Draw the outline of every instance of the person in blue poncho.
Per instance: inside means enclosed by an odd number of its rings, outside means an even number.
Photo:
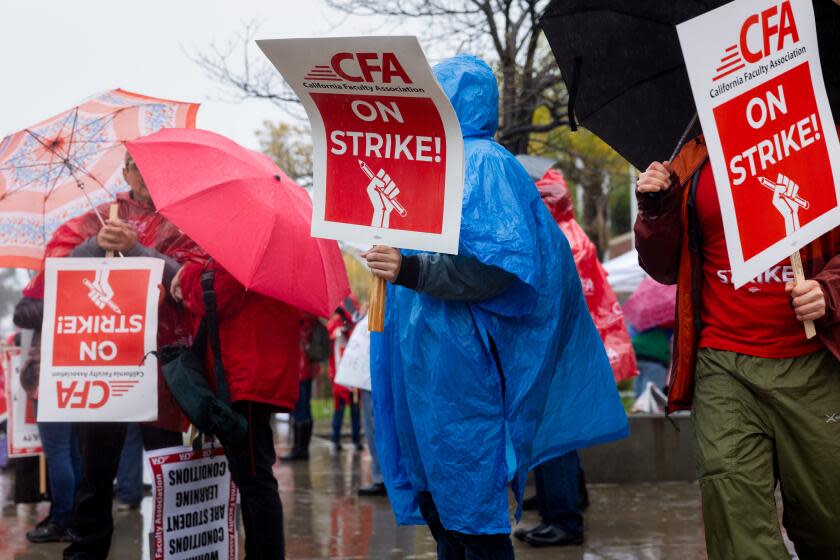
[[[434,73],[456,109],[465,143],[465,180],[458,256],[398,250],[378,245],[364,255],[373,273],[389,281],[384,333],[372,333],[371,356],[376,435],[382,471],[395,514],[400,524],[427,524],[437,542],[439,559],[513,559],[510,531],[508,487],[520,504],[529,469],[575,449],[626,437],[628,425],[605,350],[586,307],[569,245],[550,215],[528,175],[512,155],[492,139],[498,127],[498,86],[491,68],[477,57],[461,55],[435,65]]]

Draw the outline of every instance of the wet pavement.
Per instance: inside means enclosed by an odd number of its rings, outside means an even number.
[[[312,445],[309,463],[279,464],[274,469],[280,484],[286,523],[287,556],[288,560],[334,559],[435,559],[434,542],[425,527],[397,527],[386,498],[358,498],[355,491],[370,480],[370,459],[367,453],[352,452],[348,444],[339,455],[333,454],[330,443],[317,437]],[[666,483],[653,485],[589,485],[591,505],[586,515],[586,541],[583,547],[536,549],[515,541],[518,560],[554,559],[563,560],[692,560],[705,558],[697,485],[688,483]],[[31,545],[26,541],[25,534],[48,510],[48,504],[16,506],[10,502],[12,476],[6,471],[0,475],[0,502],[3,508],[0,523],[0,560],[35,560],[61,558],[62,544]],[[143,536],[147,532],[151,509],[151,498],[146,498],[139,511],[115,512],[116,530],[110,558],[117,560],[148,559],[148,547]],[[521,522],[528,527],[538,521],[535,513],[526,513]],[[282,441],[278,446],[278,453],[286,449]]]

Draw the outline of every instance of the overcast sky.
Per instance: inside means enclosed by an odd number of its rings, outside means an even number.
[[[327,8],[323,0],[153,0],[128,2],[116,0],[81,0],[15,1],[3,2],[3,16],[0,20],[0,48],[3,55],[0,91],[0,138],[69,108],[95,93],[118,87],[152,96],[200,102],[197,126],[221,133],[248,147],[258,147],[254,132],[264,120],[289,120],[288,116],[269,102],[251,101],[240,103],[223,103],[224,93],[190,58],[190,54],[205,50],[213,43],[226,44],[252,20],[259,24],[258,38],[275,38],[404,33],[412,28],[400,28],[371,19],[348,18]],[[263,56],[254,46],[253,55]]]

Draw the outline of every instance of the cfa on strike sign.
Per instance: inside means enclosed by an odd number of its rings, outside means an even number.
[[[131,258],[85,259],[64,258],[46,260],[44,315],[42,334],[38,421],[104,422],[111,421],[129,422],[157,420],[157,359],[150,352],[156,349],[159,291],[163,270],[163,260],[150,258]]]
[[[313,142],[314,186],[312,236],[457,254],[460,225],[464,167],[463,142],[457,117],[447,97],[435,79],[416,37],[366,37],[360,38],[292,39],[258,41],[259,46],[298,95],[310,119]]]
[[[812,0],[752,0],[733,2],[684,23],[677,28],[718,191],[734,285],[738,288],[840,224],[840,144],[826,93],[818,47]]]

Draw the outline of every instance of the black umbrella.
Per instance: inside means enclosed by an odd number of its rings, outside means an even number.
[[[638,168],[645,169],[650,162],[669,158],[684,136],[690,137],[700,133],[700,126],[693,120],[696,111],[675,25],[726,4],[728,0],[554,0],[547,8],[540,22],[559,65],[569,92],[569,112],[572,122],[578,122],[596,134]],[[831,0],[813,0],[817,25],[823,71],[836,121],[840,119],[840,7]]]

